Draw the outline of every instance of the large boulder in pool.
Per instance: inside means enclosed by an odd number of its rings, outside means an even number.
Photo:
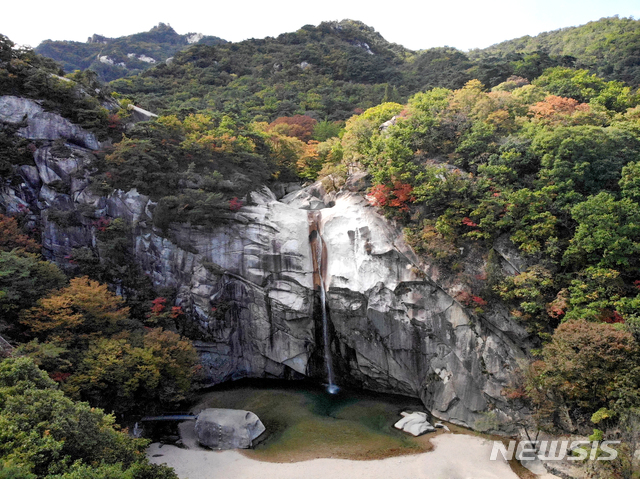
[[[198,416],[195,426],[195,431],[200,444],[213,449],[234,449],[251,447],[254,440],[264,432],[265,428],[257,415],[250,411],[229,409],[216,409],[212,408],[203,410]]]

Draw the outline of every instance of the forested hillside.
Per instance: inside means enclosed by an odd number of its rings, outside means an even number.
[[[306,114],[321,120],[346,120],[355,110],[364,109],[385,101],[404,101],[415,92],[436,87],[459,88],[472,78],[478,78],[488,86],[495,86],[517,71],[519,75],[532,79],[546,68],[571,63],[569,58],[541,53],[535,56],[521,54],[513,55],[506,61],[500,57],[492,57],[475,62],[462,52],[452,48],[444,47],[415,52],[387,42],[374,29],[356,21],[345,20],[340,22],[324,22],[316,27],[308,25],[295,32],[283,34],[275,38],[255,39],[212,47],[195,47],[178,54],[169,65],[162,65],[138,77],[122,79],[112,85],[120,94],[133,95],[144,107],[165,113],[186,113],[209,109],[240,114],[252,119],[269,121],[283,115]]]
[[[134,189],[153,200],[153,229],[162,237],[177,244],[176,224],[203,231],[225,223],[250,200],[249,193],[264,185],[276,188],[284,183],[320,181],[325,191],[340,191],[354,172],[367,175],[369,204],[404,229],[405,239],[426,264],[456,279],[456,302],[480,319],[491,308],[502,308],[511,320],[527,329],[531,345],[516,382],[502,392],[514,408],[529,411],[526,427],[624,440],[618,461],[598,465],[600,477],[632,477],[638,466],[631,444],[637,439],[640,402],[640,99],[638,88],[638,20],[610,18],[579,27],[504,43],[469,55],[446,47],[416,53],[385,41],[372,29],[354,21],[328,22],[272,38],[209,46],[200,44],[175,54],[174,60],[103,86],[90,71],[63,75],[53,62],[30,51],[19,50],[5,37],[0,44],[0,94],[26,97],[95,133],[102,146],[81,154],[65,141],[32,141],[15,134],[20,125],[3,124],[0,134],[0,171],[7,187],[20,188],[42,148],[55,158],[82,157],[91,165],[87,191],[101,199]],[[3,333],[55,380],[66,394],[123,415],[141,411],[147,403],[172,403],[186,396],[191,383],[195,354],[181,334],[197,340],[199,331],[178,305],[171,308],[177,291],[156,291],[132,260],[136,231],[98,206],[81,211],[67,206],[38,215],[31,211],[2,211],[0,295]],[[59,261],[65,273],[39,256],[38,229],[46,222],[92,230],[94,242]],[[26,368],[35,386],[63,401],[51,382],[29,364],[3,362],[1,366]],[[159,113],[157,120],[135,124],[129,106],[135,104]],[[510,274],[505,274],[495,251],[505,243],[514,250]],[[470,275],[465,264],[472,250],[481,257],[480,274]],[[51,198],[70,193],[62,181],[48,185]],[[50,471],[33,459],[18,459],[32,472]],[[0,420],[12,412],[3,400],[0,369]],[[146,363],[150,375],[139,373],[134,364]],[[225,314],[212,308],[211,319]],[[107,391],[118,391],[116,402]]]
[[[621,18],[617,17],[605,18],[576,27],[570,27],[540,34],[534,37],[527,36],[503,42],[482,50],[472,50],[469,56],[475,60],[494,57],[509,60],[511,56],[520,54],[533,55],[537,52],[543,52],[552,56],[568,56],[575,62],[574,67],[587,69],[608,80],[619,80],[633,86],[640,85],[640,32],[639,21],[632,18]]]
[[[163,23],[149,32],[113,39],[96,36],[91,43],[45,41],[35,51],[61,62],[67,72],[91,68],[104,81],[126,76],[130,79],[114,83],[114,88],[125,94],[134,94],[141,105],[154,111],[171,112],[192,112],[204,109],[231,111],[271,120],[278,116],[307,112],[318,119],[344,120],[357,108],[367,108],[383,101],[405,101],[412,93],[436,87],[459,88],[467,81],[475,78],[492,88],[514,74],[532,80],[547,68],[558,66],[586,69],[608,80],[621,80],[632,86],[639,85],[638,63],[640,44],[639,22],[634,19],[611,17],[584,25],[503,42],[488,48],[467,53],[449,47],[435,48],[415,52],[387,42],[372,28],[356,21],[326,22],[316,27],[308,25],[295,32],[283,34],[276,38],[254,39],[232,44],[213,37],[200,37],[195,48],[188,48],[187,38],[194,40],[199,37],[178,34]],[[137,73],[153,67],[153,72],[137,77]],[[166,58],[175,56],[168,66]]]

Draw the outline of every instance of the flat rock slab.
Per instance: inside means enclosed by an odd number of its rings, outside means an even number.
[[[426,433],[435,431],[436,429],[428,422],[427,414],[422,412],[414,412],[412,413],[404,412],[400,414],[404,417],[393,425],[398,429],[413,435],[414,436],[419,436]]]
[[[260,436],[266,429],[256,414],[250,411],[229,409],[216,409],[212,408],[203,410],[198,416],[195,426],[195,431],[200,445],[219,450],[246,448],[251,447],[253,440]]]

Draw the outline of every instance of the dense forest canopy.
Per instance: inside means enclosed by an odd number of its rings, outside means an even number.
[[[494,57],[502,57],[506,59],[510,55],[524,53],[527,57],[542,51],[551,56],[566,56],[573,59],[576,68],[585,68],[609,80],[619,80],[633,86],[638,86],[640,77],[640,32],[637,20],[615,16],[594,21],[578,27],[570,27],[540,34],[534,37],[527,36],[503,42],[482,50],[472,50],[469,57],[476,59]]]
[[[607,80],[620,80],[632,87],[639,86],[640,27],[637,20],[613,17],[585,25],[518,39],[466,53],[449,47],[412,51],[386,41],[374,29],[356,21],[324,22],[317,26],[307,25],[297,31],[263,39],[253,39],[235,43],[202,39],[195,45],[185,49],[185,39],[163,23],[146,33],[110,40],[106,43],[43,42],[36,51],[62,62],[66,71],[91,68],[104,80],[126,77],[112,85],[120,93],[133,95],[141,106],[156,112],[181,114],[205,109],[246,114],[268,122],[280,116],[306,113],[320,120],[346,120],[357,108],[364,109],[385,101],[405,102],[411,94],[436,87],[459,88],[475,77],[490,89],[514,74],[532,81],[547,68],[561,66],[588,70]],[[157,63],[138,62],[151,69],[141,74],[140,68],[125,69],[116,65],[126,61],[129,50],[137,52],[142,48],[157,59]],[[96,55],[108,56],[117,64],[100,63]],[[93,63],[79,61],[80,57],[92,59]]]
[[[371,28],[355,21],[327,22],[273,38],[193,46],[151,69],[102,85],[91,70],[64,74],[55,63],[0,37],[0,94],[29,97],[107,140],[103,149],[91,153],[91,190],[98,195],[135,188],[157,202],[152,219],[156,228],[171,239],[171,226],[180,223],[206,228],[223,223],[247,201],[247,193],[265,184],[321,180],[326,190],[339,189],[354,169],[370,175],[369,202],[404,228],[405,240],[423,257],[455,275],[463,286],[456,300],[479,316],[490,303],[507,305],[511,318],[525,326],[536,346],[522,370],[522,381],[504,394],[533,412],[535,427],[550,430],[593,430],[594,437],[622,437],[637,426],[640,391],[640,170],[639,21],[614,17],[532,38],[526,37],[467,54],[445,47],[416,53],[387,42]],[[185,337],[197,337],[183,311],[171,304],[175,291],[155,291],[131,260],[132,233],[120,218],[95,217],[96,247],[76,250],[65,273],[39,256],[40,246],[22,230],[26,222],[20,217],[0,216],[0,305],[3,334],[20,345],[18,352],[31,358],[0,362],[0,420],[13,421],[13,404],[2,391],[15,386],[13,376],[28,375],[19,394],[35,394],[85,415],[83,400],[123,416],[139,412],[147,404],[169,404],[186,397],[193,377],[195,354]],[[34,143],[14,135],[17,127],[4,124],[0,133],[0,172],[8,183],[16,182],[18,169],[33,162]],[[523,259],[524,267],[511,276],[500,272],[492,249],[498,240],[511,242]],[[4,451],[4,469],[18,467],[38,475],[57,473],[49,463]],[[464,275],[464,250],[483,249],[486,272],[472,279]],[[622,477],[633,467],[633,452],[622,447],[620,461],[603,465],[606,474]],[[129,106],[135,104],[159,113],[157,120],[134,124]],[[67,225],[79,220],[66,212],[50,212],[49,219]],[[99,467],[128,467],[134,463],[104,460]],[[70,463],[68,475],[89,466]],[[117,401],[106,397],[106,391],[117,391]],[[22,424],[21,434],[36,434]],[[133,366],[145,363],[145,375]],[[92,421],[111,421],[98,415]]]

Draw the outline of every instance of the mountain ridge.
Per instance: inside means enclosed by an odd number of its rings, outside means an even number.
[[[169,24],[160,23],[150,30],[116,38],[110,38],[99,34],[95,34],[88,38],[86,42],[62,41],[45,40],[35,48],[36,52],[60,62],[64,70],[68,73],[78,70],[92,69],[97,72],[100,78],[105,81],[109,81],[122,77],[142,72],[156,64],[163,62],[181,50],[195,44],[213,45],[227,42],[217,37],[190,32],[182,35],[178,34]]]

